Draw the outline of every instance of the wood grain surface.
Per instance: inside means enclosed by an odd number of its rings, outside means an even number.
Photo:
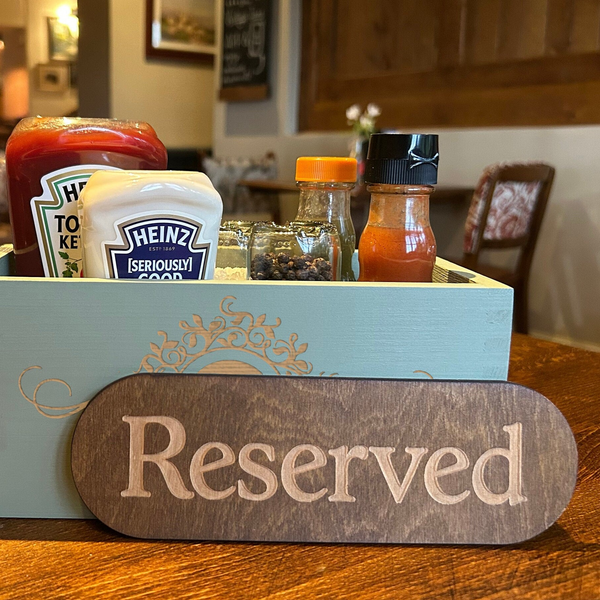
[[[302,131],[340,131],[346,126],[345,108],[354,103],[364,106],[374,98],[383,111],[376,124],[385,129],[401,126],[404,130],[446,127],[534,126],[598,123],[600,119],[600,104],[592,101],[600,87],[599,35],[600,13],[596,0],[505,0],[428,2],[387,0],[371,1],[368,15],[363,12],[364,0],[305,0],[302,4],[302,60],[298,127]]]
[[[220,543],[158,542],[137,541],[114,534],[95,521],[0,520],[0,547],[1,557],[0,598],[111,598],[289,599],[308,598],[347,599],[486,599],[596,600],[600,597],[600,354],[585,351],[514,335],[509,379],[541,392],[560,408],[574,431],[578,445],[580,461],[578,482],[571,504],[555,525],[536,538],[515,547],[449,547]]]
[[[532,389],[506,382],[417,381],[302,377],[275,377],[216,375],[139,374],[120,379],[99,392],[82,413],[73,436],[71,462],[76,489],[91,512],[110,528],[135,538],[226,541],[469,544],[512,544],[529,539],[549,528],[563,512],[572,496],[577,474],[577,448],[567,422],[553,404]]]

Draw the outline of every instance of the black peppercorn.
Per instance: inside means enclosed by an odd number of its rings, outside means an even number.
[[[322,281],[332,281],[332,267],[330,262],[320,257],[316,258],[309,254],[303,254],[299,256],[292,256],[286,253],[267,253],[255,255],[251,262],[251,279],[257,280]]]

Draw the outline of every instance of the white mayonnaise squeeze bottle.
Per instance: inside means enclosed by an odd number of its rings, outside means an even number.
[[[80,197],[78,207],[82,221],[83,277],[152,280],[213,279],[219,231],[223,208],[221,198],[206,175],[199,172],[151,171],[99,171],[93,174]]]

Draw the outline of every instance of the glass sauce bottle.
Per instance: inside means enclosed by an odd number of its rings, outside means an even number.
[[[360,281],[403,282],[431,282],[436,255],[436,243],[429,221],[429,198],[434,189],[433,184],[437,183],[438,145],[437,135],[411,134],[373,134],[370,140],[365,177],[368,191],[372,194],[368,222],[359,242]]]
[[[355,281],[355,276],[352,267],[352,259],[356,246],[356,236],[350,212],[350,192],[356,184],[357,174],[357,162],[355,158],[335,157],[299,157],[296,164],[296,180],[300,193],[298,213],[295,221],[318,221],[332,223],[336,228],[339,234],[342,255],[341,266],[341,281]]]

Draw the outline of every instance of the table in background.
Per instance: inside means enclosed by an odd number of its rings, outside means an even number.
[[[237,184],[247,187],[253,192],[260,192],[268,195],[271,201],[271,212],[273,220],[277,223],[281,223],[281,211],[279,194],[286,193],[298,193],[298,189],[294,183],[266,180],[242,180]],[[473,188],[453,187],[441,187],[436,189],[431,198],[433,204],[449,203],[454,204],[463,204],[469,201],[473,193]],[[358,240],[366,224],[368,218],[369,196],[364,190],[357,195],[353,195],[351,204],[353,220]],[[0,244],[12,243],[12,237],[6,214],[6,223],[0,214]],[[239,217],[243,217],[243,213],[240,213]]]
[[[299,193],[298,188],[294,182],[270,180],[240,180],[237,185],[246,187],[252,192],[257,192],[268,195],[271,200],[271,212],[274,220],[277,224],[281,222],[280,194]],[[358,240],[367,222],[370,196],[363,185],[352,191],[351,206],[352,217]],[[431,197],[432,205],[450,203],[463,205],[469,202],[474,192],[474,188],[464,187],[441,186],[436,188]]]
[[[600,597],[600,354],[517,335],[513,337],[509,379],[541,392],[560,408],[574,431],[579,451],[579,477],[573,500],[558,522],[535,539],[512,547],[405,546],[158,542],[139,541],[116,535],[95,521],[0,519],[0,554],[2,558],[0,598],[104,598],[112,600],[143,597],[254,600],[312,598],[387,600],[404,598],[501,600],[512,599],[545,599],[594,600]]]

